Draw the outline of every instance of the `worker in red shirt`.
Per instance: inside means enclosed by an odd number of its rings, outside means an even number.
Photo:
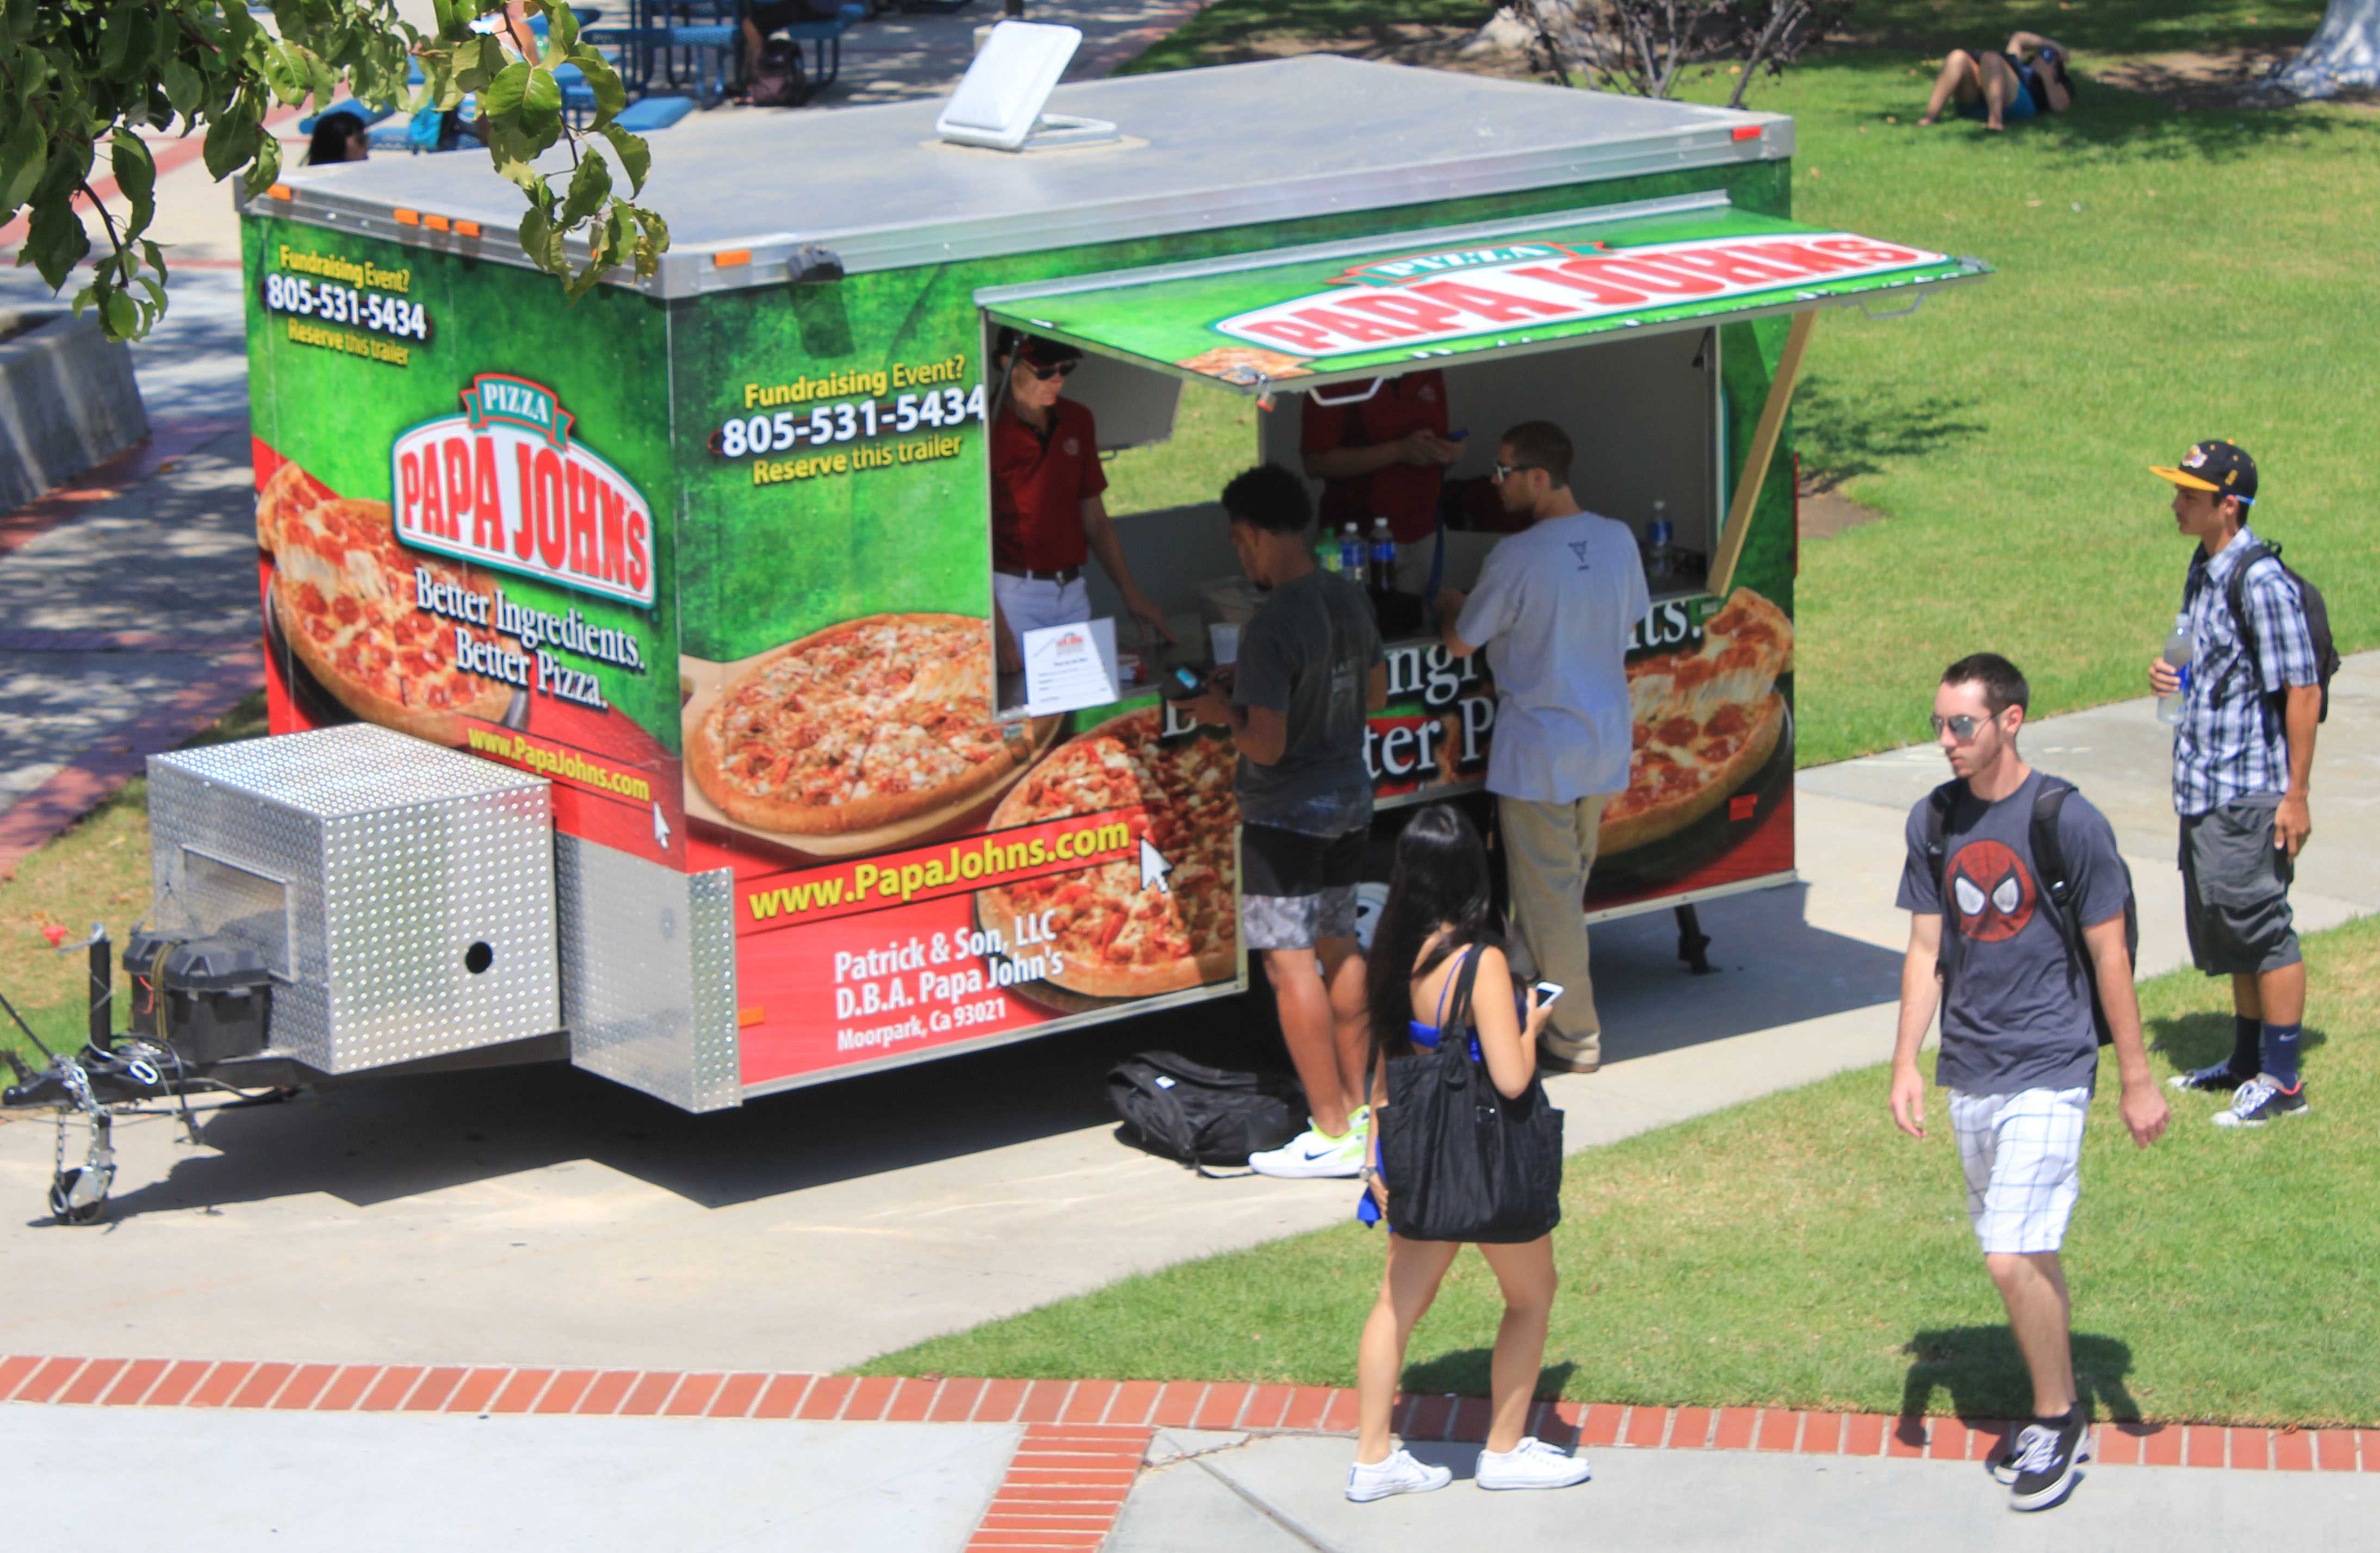
[[[1379,380],[1369,396],[1332,405],[1325,401],[1364,392],[1353,384],[1307,392],[1303,414],[1301,444],[1305,475],[1326,481],[1318,514],[1326,535],[1353,521],[1368,541],[1374,517],[1387,516],[1402,557],[1412,556],[1414,568],[1426,568],[1430,552],[1422,542],[1435,539],[1444,469],[1460,456],[1461,447],[1447,437],[1449,423],[1444,376],[1435,370]]]
[[[1173,639],[1158,607],[1135,582],[1100,495],[1108,484],[1099,458],[1094,417],[1087,407],[1064,398],[1065,382],[1082,358],[1079,349],[1038,336],[1012,335],[1002,341],[998,363],[1006,375],[1004,405],[995,412],[989,443],[992,481],[993,588],[997,649],[1001,670],[1013,672],[1023,666],[1019,644],[1024,632],[1088,620],[1091,611],[1082,570],[1087,554],[1096,555],[1132,614],[1169,642]]]

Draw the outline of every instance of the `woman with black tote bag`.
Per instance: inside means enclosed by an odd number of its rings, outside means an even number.
[[[1477,833],[1460,811],[1436,805],[1418,813],[1399,836],[1390,888],[1368,954],[1374,1150],[1358,1217],[1369,1224],[1386,1216],[1390,1231],[1381,1290],[1363,1332],[1358,1363],[1358,1443],[1346,1497],[1359,1502],[1446,1486],[1453,1474],[1391,1447],[1390,1418],[1408,1341],[1463,1243],[1477,1244],[1506,1300],[1491,1361],[1491,1417],[1474,1480],[1484,1489],[1557,1488],[1586,1480],[1588,1462],[1523,1432],[1538,1381],[1556,1278],[1548,1232],[1559,1219],[1560,1122],[1536,1076],[1536,1037],[1548,1012],[1535,991],[1517,999],[1506,954],[1488,931],[1488,862]]]

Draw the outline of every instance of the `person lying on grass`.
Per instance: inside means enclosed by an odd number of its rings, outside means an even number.
[[[2008,122],[2066,110],[2070,104],[2074,87],[2068,70],[2069,50],[2037,32],[2013,31],[2003,51],[1953,49],[1948,55],[1935,83],[1925,113],[1918,122],[1930,127],[1954,100],[1961,116],[1982,120],[1988,130],[2001,131]]]
[[[1525,1007],[1516,999],[1510,964],[1488,930],[1488,875],[1486,853],[1476,831],[1459,811],[1440,804],[1419,811],[1397,839],[1390,892],[1378,924],[1367,969],[1370,1037],[1378,1066],[1447,1038],[1468,1039],[1497,1090],[1509,1101],[1527,1092],[1535,1074],[1536,1041],[1549,1011],[1531,989]],[[1522,1432],[1537,1387],[1556,1281],[1549,1235],[1522,1244],[1480,1244],[1479,1249],[1497,1279],[1506,1304],[1490,1362],[1491,1417],[1475,1478],[1483,1489],[1556,1488],[1586,1480],[1588,1462]],[[1444,1487],[1453,1474],[1390,1446],[1390,1415],[1409,1340],[1460,1248],[1459,1243],[1410,1240],[1390,1232],[1380,1292],[1363,1330],[1358,1361],[1358,1442],[1345,1497],[1358,1502]],[[1444,1031],[1445,1003],[1467,957],[1477,957],[1469,1030]],[[1359,1219],[1378,1222],[1400,1184],[1382,1179],[1375,1143]],[[1389,1098],[1383,1072],[1370,1096],[1377,1115]]]

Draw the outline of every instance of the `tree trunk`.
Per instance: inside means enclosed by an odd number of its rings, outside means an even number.
[[[2380,88],[2380,0],[2331,0],[2324,20],[2303,50],[2270,79],[2271,87],[2301,98],[2326,98],[2343,90]]]

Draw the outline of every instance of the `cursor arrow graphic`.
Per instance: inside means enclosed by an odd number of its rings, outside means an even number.
[[[652,806],[653,832],[656,845],[659,849],[667,850],[670,844],[671,830],[661,806],[655,801]]]
[[[1175,866],[1167,860],[1145,836],[1140,842],[1141,887],[1144,891],[1153,888],[1170,894],[1170,887],[1165,880]]]

